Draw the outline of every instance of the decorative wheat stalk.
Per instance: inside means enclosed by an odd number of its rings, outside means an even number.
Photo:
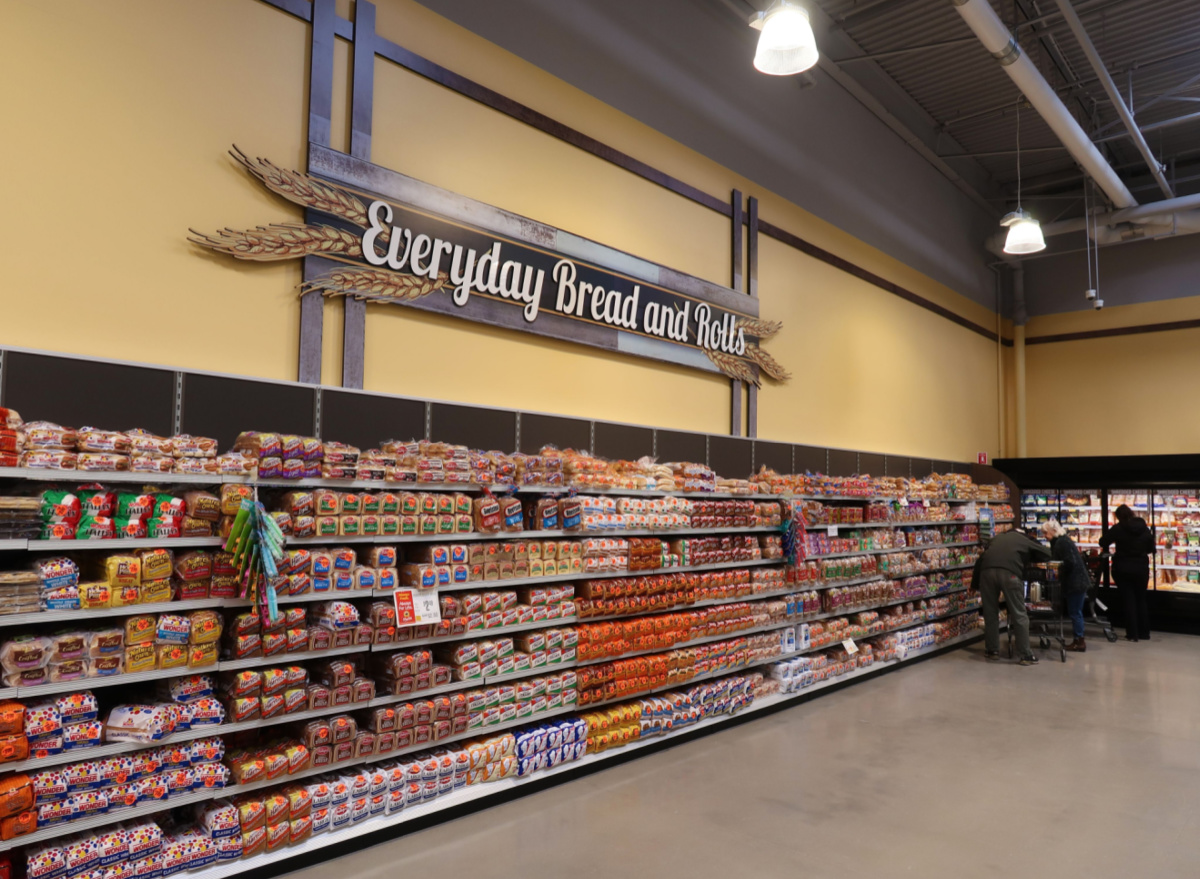
[[[735,328],[744,330],[746,334],[764,340],[771,338],[782,329],[782,322],[776,321],[767,321],[755,319],[738,318]]]
[[[235,145],[229,154],[272,191],[297,204],[331,214],[366,229],[368,222],[366,207],[361,200],[339,188],[321,181],[305,173],[283,169],[264,158],[251,159]]]
[[[747,345],[745,355],[750,360],[759,366],[761,370],[774,380],[782,382],[788,380],[792,377],[790,373],[770,355],[757,345]]]
[[[362,256],[361,242],[357,236],[343,230],[323,225],[272,224],[249,230],[223,229],[212,235],[206,235],[191,228],[192,236],[188,239],[194,243],[243,260],[272,261],[297,258],[309,255],[333,254],[354,257]]]
[[[426,277],[372,269],[356,270],[338,270],[324,277],[306,282],[300,286],[304,293],[319,289],[324,296],[349,296],[361,300],[384,301],[411,301],[434,293],[449,285],[449,275],[443,271],[435,281]]]
[[[723,373],[732,378],[753,384],[757,387],[761,387],[761,379],[754,369],[742,359],[722,352],[705,349],[706,355]]]

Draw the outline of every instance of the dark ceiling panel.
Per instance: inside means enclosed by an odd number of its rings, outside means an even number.
[[[250,430],[312,436],[315,424],[315,388],[308,386],[269,383],[246,379],[197,374],[185,374],[182,419],[183,433],[216,438],[222,451],[230,448],[240,432]]]
[[[174,423],[174,372],[167,370],[8,351],[4,356],[4,406],[18,411],[26,421],[45,420],[76,428],[87,426],[111,430],[144,429],[160,435],[171,435]]]
[[[707,462],[706,436],[703,434],[665,430],[658,430],[656,440],[658,462],[686,462],[703,464]]]
[[[382,441],[422,439],[425,435],[425,401],[326,389],[322,393],[321,422],[323,439],[345,442],[363,449],[377,447]]]
[[[852,476],[858,473],[858,454],[852,450],[829,449],[829,470],[828,475],[835,476]]]
[[[591,423],[586,420],[539,414],[522,413],[520,424],[520,451],[529,454],[536,454],[544,445],[551,445],[560,449],[589,450],[590,444]]]
[[[753,441],[745,438],[713,435],[709,437],[709,466],[719,477],[739,479],[745,479],[751,475],[752,467]]]
[[[654,447],[653,429],[599,421],[595,425],[595,454],[601,457],[612,459],[635,460],[641,457],[653,455]]]
[[[796,473],[826,473],[828,466],[828,450],[824,448],[799,445],[793,445],[793,460]]]
[[[516,436],[516,413],[512,411],[443,403],[432,403],[430,436],[432,440],[468,446],[475,449],[511,452],[515,450]]]
[[[876,477],[885,475],[886,465],[885,456],[879,454],[865,453],[859,453],[858,469],[860,474]]]
[[[793,472],[792,455],[792,448],[791,444],[755,440],[754,445],[754,468],[757,473],[764,466],[781,474],[789,474]]]

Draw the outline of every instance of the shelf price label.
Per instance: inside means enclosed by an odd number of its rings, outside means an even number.
[[[842,642],[843,648],[851,655],[858,654],[859,649],[853,639],[847,639]]]
[[[396,588],[394,592],[394,598],[397,626],[410,626],[441,622],[440,605],[437,589]]]
[[[836,537],[838,533],[838,526],[828,526],[827,530],[828,536],[832,537]]]

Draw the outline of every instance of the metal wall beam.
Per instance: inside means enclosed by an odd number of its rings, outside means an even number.
[[[311,43],[309,84],[308,141],[326,146],[330,145],[331,129],[335,31],[337,19],[335,0],[313,0],[311,8]],[[319,385],[322,381],[322,359],[324,298],[319,291],[311,291],[301,296],[298,368],[298,381]],[[302,270],[304,280],[311,280],[318,274],[313,257],[305,257]]]

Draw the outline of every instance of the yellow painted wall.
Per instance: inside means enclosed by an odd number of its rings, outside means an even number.
[[[249,265],[203,253],[184,241],[188,226],[204,230],[300,220],[299,211],[263,191],[223,154],[232,142],[284,165],[303,168],[309,26],[255,0],[111,0],[103,5],[83,0],[10,0],[0,6],[0,32],[15,35],[0,58],[0,95],[11,118],[22,120],[21,136],[0,140],[6,167],[22,169],[5,180],[3,316],[0,343],[287,379],[296,375],[299,264]],[[763,317],[786,320],[787,328],[768,348],[796,374],[790,385],[765,387],[760,398],[760,435],[772,439],[956,459],[998,449],[995,345],[968,330],[768,239],[759,261]],[[716,282],[729,282],[728,223],[723,217],[381,60],[377,60],[374,162]],[[366,384],[372,390],[716,432],[727,429],[730,386],[721,378],[401,309],[372,306],[368,309]],[[384,36],[705,190],[722,196],[737,187],[760,198],[763,218],[988,327],[995,315],[724,168],[408,0],[380,0],[377,25]],[[349,50],[340,39],[335,50],[333,147],[348,143]],[[340,382],[341,306],[326,303],[324,382]]]
[[[1028,404],[1028,451],[1030,456],[1194,454],[1200,441],[1200,409],[1188,398],[1188,390],[1200,381],[1200,328],[1027,346]],[[1200,297],[1194,297],[1041,317],[1030,319],[1029,337],[1120,327],[1129,327],[1200,318]]]

